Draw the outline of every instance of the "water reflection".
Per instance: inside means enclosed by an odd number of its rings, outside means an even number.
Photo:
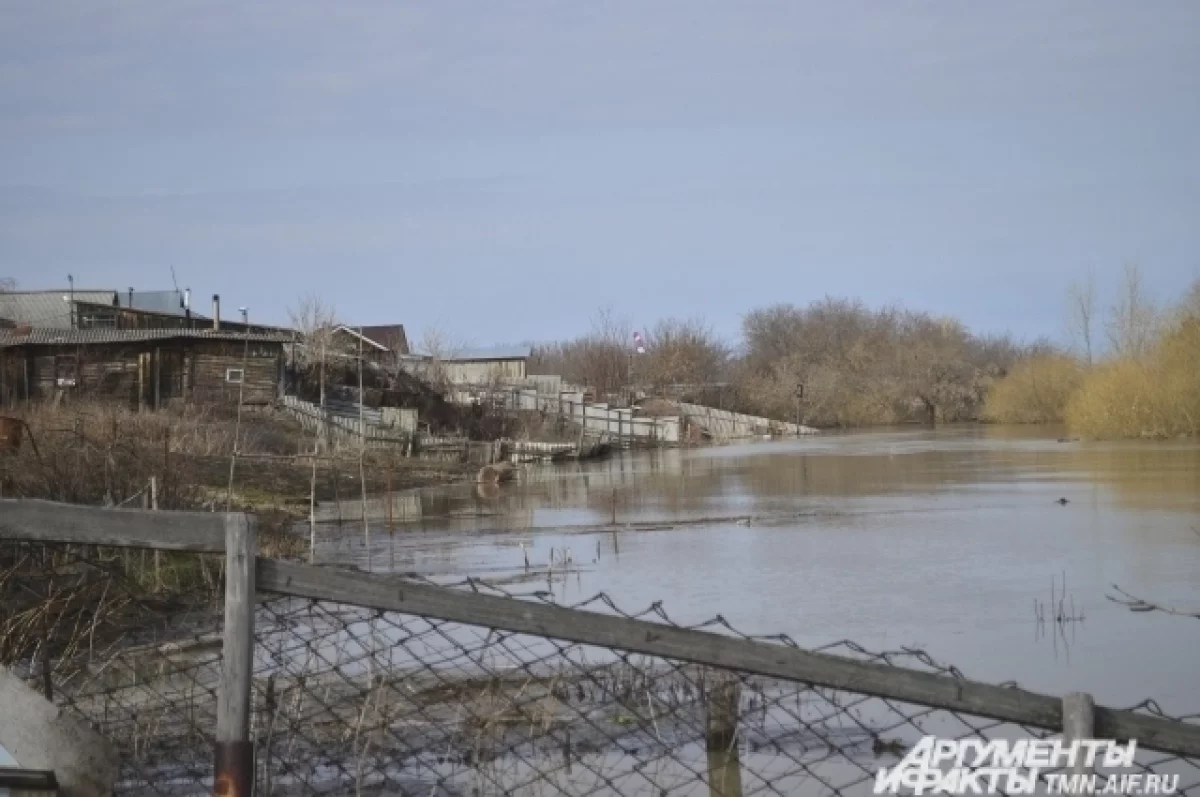
[[[642,608],[659,599],[680,622],[699,622],[719,613],[748,633],[786,633],[813,646],[848,637],[874,649],[916,645],[974,675],[1050,690],[1081,689],[1113,702],[1129,704],[1149,695],[1200,709],[1200,683],[1191,666],[1200,652],[1200,633],[1186,619],[1135,613],[1104,599],[1114,583],[1143,598],[1200,607],[1200,479],[1200,447],[1191,442],[1060,443],[1061,431],[973,427],[930,430],[905,429],[716,448],[663,450],[622,456],[600,462],[530,468],[519,485],[506,485],[495,495],[481,494],[471,485],[395,496],[369,505],[370,567],[448,577],[470,575],[521,588],[551,589],[565,603],[607,591],[625,608]],[[321,559],[367,564],[360,508],[344,505],[342,527],[331,525],[322,533]],[[1086,625],[1049,623],[1040,637],[1031,604],[1046,600],[1052,579],[1063,576]],[[551,557],[570,557],[571,568],[551,566]]]

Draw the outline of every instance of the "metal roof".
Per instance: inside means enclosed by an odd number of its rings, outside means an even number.
[[[184,315],[183,294],[180,290],[166,290],[162,291],[133,291],[131,303],[129,292],[117,292],[117,299],[119,306],[131,309],[175,315]]]
[[[249,333],[227,330],[148,329],[144,330],[128,330],[101,328],[75,330],[63,329],[35,328],[23,334],[19,333],[14,334],[13,330],[0,330],[0,348],[6,348],[33,345],[89,345],[149,342],[160,340],[185,339],[266,342],[286,343],[291,338],[283,334],[273,333]]]
[[[532,348],[528,346],[495,346],[493,347],[463,350],[441,357],[443,361],[451,362],[458,361],[477,361],[527,359],[532,355]]]
[[[71,299],[98,304],[112,305],[117,294],[113,291],[75,290],[55,290],[48,291],[14,292],[0,293],[0,318],[8,319],[16,323],[39,327],[69,329],[72,325]]]

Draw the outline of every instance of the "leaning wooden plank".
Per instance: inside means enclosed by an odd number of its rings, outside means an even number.
[[[316,567],[259,558],[256,579],[260,590],[361,606],[664,657],[818,685],[1054,730],[1062,730],[1062,700],[1051,696],[789,647],[535,603],[399,581],[393,577]],[[1200,758],[1200,727],[1129,712],[1096,708],[1096,731],[1105,737],[1136,739],[1141,746]]]
[[[112,744],[77,715],[48,701],[7,668],[0,667],[0,704],[3,708],[4,721],[0,723],[0,749],[6,749],[20,765],[31,769],[52,771],[55,775],[60,794],[84,797],[100,797],[111,794],[118,775],[118,755]]]
[[[0,499],[0,538],[47,542],[55,542],[201,552],[222,552],[225,546],[224,514],[193,512],[164,512],[84,506],[29,499]]]

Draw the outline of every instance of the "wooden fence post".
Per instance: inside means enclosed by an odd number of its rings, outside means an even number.
[[[226,573],[222,671],[217,711],[214,794],[220,797],[252,797],[255,771],[253,745],[250,740],[251,690],[254,643],[253,630],[257,544],[255,529],[249,516],[242,514],[227,514],[225,519],[226,537]]]
[[[715,797],[743,797],[742,787],[738,738],[738,726],[740,710],[741,682],[735,674],[721,671],[710,671],[711,680],[706,697],[707,718],[706,741],[710,796]]]
[[[1094,699],[1089,693],[1076,692],[1067,694],[1062,697],[1063,742],[1067,743],[1086,740],[1094,738]],[[1082,754],[1077,756],[1071,775],[1091,775],[1094,769],[1086,765]]]

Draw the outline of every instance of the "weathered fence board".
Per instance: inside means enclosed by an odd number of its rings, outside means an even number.
[[[385,610],[630,651],[818,685],[1055,730],[1063,729],[1062,700],[1031,692],[801,650],[787,646],[740,639],[642,621],[405,582],[390,577],[258,559],[258,586],[264,590]],[[1096,729],[1107,737],[1137,739],[1140,746],[1191,756],[1200,756],[1200,727],[1120,710],[1096,708]]]
[[[195,512],[161,512],[132,509],[110,509],[29,499],[2,499],[0,503],[0,536],[34,541],[59,542],[197,552],[222,552],[225,546],[225,520],[222,514]]]

